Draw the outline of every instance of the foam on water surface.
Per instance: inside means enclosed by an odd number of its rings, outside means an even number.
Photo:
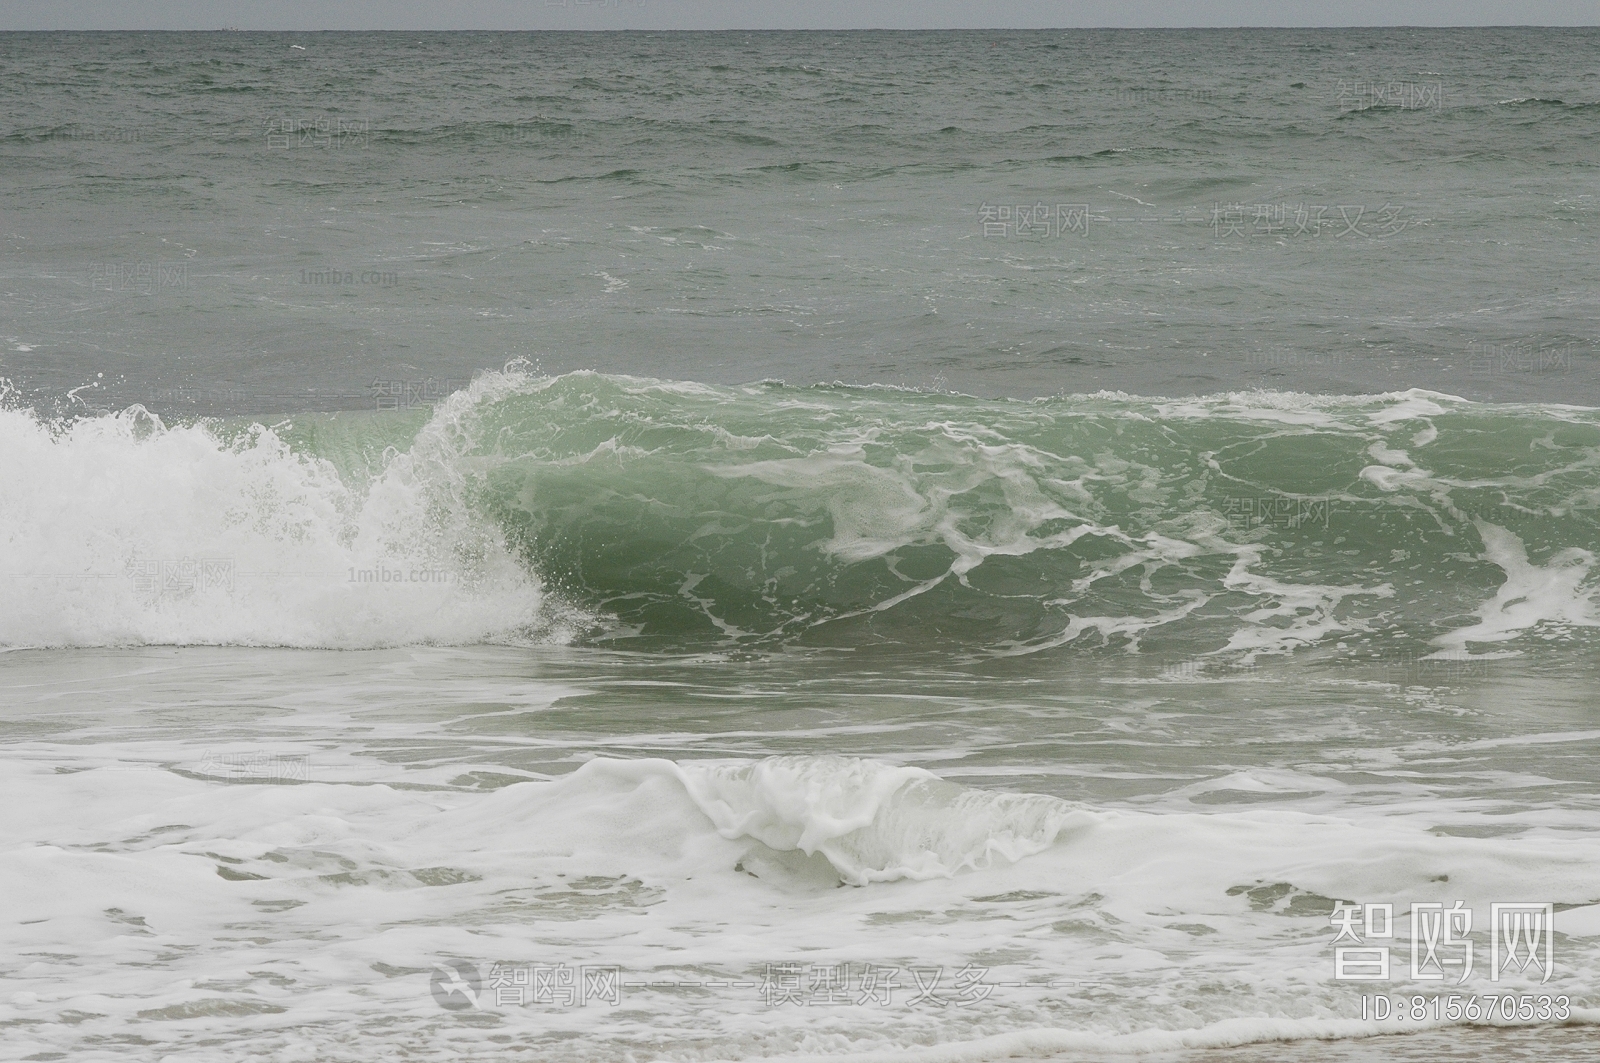
[[[1565,639],[1596,622],[1591,569],[1600,424],[1578,407],[1489,406],[1420,391],[1355,399],[1263,392],[1169,402],[1106,394],[1014,403],[878,388],[715,387],[583,373],[547,378],[518,365],[480,378],[427,416],[306,416],[271,427],[213,422],[165,425],[142,410],[56,423],[13,409],[0,411],[7,463],[0,509],[9,595],[0,607],[0,645],[222,644],[339,647],[582,638],[659,648],[786,644],[935,649],[971,657],[1151,649],[1244,661],[1354,638],[1381,652],[1473,654]]]
[[[1261,1039],[1359,1035],[1383,1029],[1355,1018],[1356,987],[1328,980],[1328,915],[1336,897],[1438,893],[1481,909],[1538,881],[1542,898],[1592,902],[1596,843],[1588,837],[1442,838],[1392,817],[1256,811],[1168,814],[1074,810],[1053,799],[967,790],[919,773],[841,758],[793,758],[722,764],[600,760],[565,778],[472,794],[322,783],[223,786],[166,772],[20,770],[7,778],[7,806],[36,812],[8,837],[3,871],[13,972],[31,987],[8,1003],[6,1020],[71,1024],[18,1030],[22,1044],[88,1047],[80,1038],[127,1027],[174,1048],[226,1031],[228,1053],[305,1051],[368,1025],[450,1056],[495,1033],[546,1041],[553,1021],[580,1041],[543,1048],[553,1058],[596,1058],[663,1040],[660,1058],[692,1059],[847,1052],[903,1046],[868,1057],[977,1059],[1015,1052],[1107,1047],[1123,1051],[1223,1045]],[[446,962],[620,969],[621,1007],[475,1007],[477,1026],[456,1021],[427,995],[427,973]],[[943,972],[942,1007],[770,1007],[760,988],[778,963]],[[1520,980],[1517,989],[1589,995],[1600,972],[1600,941],[1570,933],[1562,939],[1563,974],[1551,984]],[[981,968],[988,989],[962,995],[952,976]],[[909,1046],[936,1042],[974,1042],[924,1053]]]
[[[21,1052],[109,1058],[106,1038],[137,1034],[136,1059],[204,1051],[216,1058],[383,1058],[396,1045],[440,1059],[502,1054],[511,1043],[548,1060],[811,1058],[988,1060],[1030,1054],[1151,1054],[1287,1039],[1360,1037],[1390,1029],[1359,1012],[1365,985],[1333,979],[1330,914],[1335,902],[1394,902],[1401,916],[1395,963],[1405,969],[1408,902],[1461,900],[1485,919],[1490,903],[1534,899],[1558,904],[1557,968],[1546,984],[1534,974],[1471,987],[1568,994],[1576,1021],[1593,1021],[1600,955],[1593,870],[1600,860],[1580,779],[1558,780],[1551,769],[1594,745],[1594,732],[1517,720],[1455,722],[1447,692],[1424,704],[1378,684],[1350,713],[1387,712],[1410,742],[1302,714],[1229,713],[1233,695],[1211,684],[1170,686],[1138,718],[1108,714],[1090,676],[1079,679],[1095,729],[1029,768],[1015,754],[1083,727],[1022,675],[989,681],[990,701],[950,707],[965,736],[952,742],[935,711],[896,713],[924,682],[824,678],[832,669],[778,658],[727,671],[714,661],[673,666],[715,680],[704,695],[645,660],[574,650],[540,658],[512,649],[297,655],[307,672],[275,673],[272,651],[141,651],[68,680],[62,654],[7,654],[10,689],[25,706],[4,762],[4,879],[6,979],[28,985],[0,1005],[0,1031]],[[620,1003],[439,1006],[429,980],[448,965],[617,970]],[[712,725],[707,714],[767,702],[765,733]],[[867,967],[899,970],[889,1006],[856,1001]],[[814,979],[824,970],[852,972],[850,999],[816,1000]],[[801,1004],[772,1004],[773,970],[802,970]],[[1196,771],[1185,751],[1230,749],[1253,762]],[[847,749],[902,748],[912,757],[781,752],[821,744]],[[943,1006],[909,1001],[936,972]],[[1125,789],[1139,771],[1150,777],[1144,797]],[[66,713],[50,689],[77,689]]]
[[[0,34],[0,197],[7,261],[0,334],[0,983],[0,1056],[103,1061],[675,1060],[1445,1060],[1592,1057],[1600,901],[1595,543],[1600,542],[1600,359],[1594,358],[1594,198],[1572,186],[1593,164],[1595,30],[1507,29],[598,34]],[[1434,988],[1410,977],[1411,902],[1472,905],[1478,965],[1466,989],[1571,994],[1574,1026],[1440,1027],[1361,1017],[1377,986],[1334,979],[1334,903],[1395,904],[1395,994]],[[1553,903],[1555,971],[1488,982],[1490,903]],[[595,965],[628,980],[616,1002],[506,1004],[498,989]],[[893,1003],[860,998],[868,966],[894,975]]]

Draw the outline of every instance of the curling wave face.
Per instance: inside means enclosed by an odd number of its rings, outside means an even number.
[[[1532,633],[1542,644],[1600,624],[1591,575],[1600,525],[1600,413],[1577,407],[1480,404],[1420,391],[1354,398],[1259,392],[1167,401],[1106,393],[1021,402],[875,388],[701,385],[584,373],[545,378],[515,364],[448,398],[426,420],[414,414],[307,415],[275,428],[212,422],[167,427],[137,407],[113,417],[51,425],[24,411],[0,411],[5,464],[0,519],[10,596],[0,611],[0,642],[10,645],[190,642],[347,646],[575,636],[666,649],[724,644],[937,648],[999,657],[1070,646],[1075,653],[1160,647],[1243,660],[1320,644],[1427,655],[1519,652]]]

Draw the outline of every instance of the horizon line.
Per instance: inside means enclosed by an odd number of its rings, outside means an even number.
[[[1492,30],[1515,29],[1600,29],[1600,16],[1592,23],[1398,24],[1326,25],[1242,24],[1238,25],[1152,26],[1103,25],[1091,26],[1064,26],[796,27],[768,27],[674,28],[650,27],[409,27],[321,27],[312,29],[283,27],[163,27],[126,28],[100,27],[0,28],[2,34],[47,33],[491,33],[897,33],[973,33],[996,32],[1023,33],[1070,31],[1178,32],[1253,30],[1315,31],[1338,30]]]

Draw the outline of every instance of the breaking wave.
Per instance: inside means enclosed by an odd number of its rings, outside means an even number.
[[[1264,392],[1164,401],[1111,393],[1010,402],[882,388],[700,385],[585,373],[546,378],[515,364],[451,396],[430,413],[306,414],[280,426],[210,421],[167,425],[138,407],[107,417],[55,423],[26,410],[0,409],[0,541],[4,543],[0,644],[11,646],[206,643],[343,647],[573,638],[662,649],[723,644],[942,647],[976,655],[1137,651],[1155,644],[1241,659],[1337,642],[1434,655],[1517,652],[1517,638],[1537,630],[1548,643],[1600,624],[1592,577],[1600,491],[1600,415],[1582,407],[1481,404],[1421,391],[1352,398]]]

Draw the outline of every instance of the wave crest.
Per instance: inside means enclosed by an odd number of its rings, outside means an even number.
[[[548,378],[515,364],[451,396],[432,411],[302,416],[277,427],[211,422],[167,426],[141,409],[63,424],[0,409],[0,535],[10,599],[0,607],[0,645],[99,645],[129,642],[359,646],[573,636],[673,649],[711,644],[913,647],[987,658],[1062,649],[1251,658],[1345,638],[1419,654],[1485,639],[1440,636],[1495,598],[1519,564],[1562,567],[1561,608],[1519,606],[1472,630],[1501,643],[1537,627],[1584,628],[1593,608],[1590,568],[1558,562],[1600,537],[1600,420],[1593,409],[1483,405],[1428,391],[1342,398],[1256,392],[1162,401],[1110,393],[1021,402],[879,388],[704,385],[582,373]]]

